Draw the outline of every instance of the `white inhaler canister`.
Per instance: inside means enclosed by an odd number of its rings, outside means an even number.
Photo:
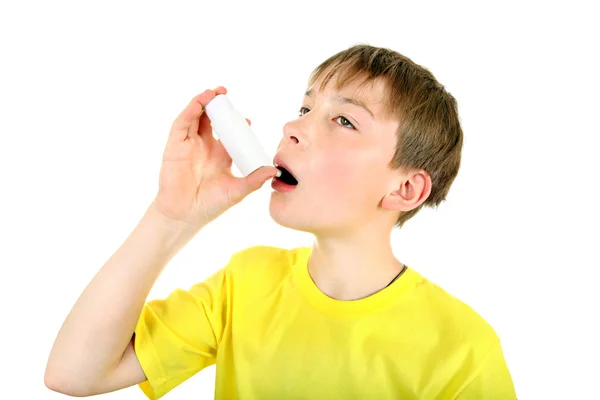
[[[218,95],[205,106],[205,110],[211,122],[212,128],[228,153],[242,174],[246,176],[262,166],[270,166],[272,163],[263,148],[258,138],[251,129],[244,117],[235,109],[227,96],[223,94]]]

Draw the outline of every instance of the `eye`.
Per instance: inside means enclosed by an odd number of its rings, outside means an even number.
[[[355,129],[355,128],[351,122],[349,120],[342,116],[340,116],[336,118],[336,121],[342,126],[351,129]]]
[[[300,108],[299,113],[299,117],[303,116],[305,114],[310,111],[308,108],[303,106],[303,107]]]

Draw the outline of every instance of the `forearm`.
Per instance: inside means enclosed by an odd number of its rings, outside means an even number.
[[[102,267],[85,289],[67,317],[57,336],[48,361],[47,372],[52,374],[58,380],[67,379],[71,382],[75,379],[83,385],[90,384],[108,374],[118,365],[125,350],[130,341],[145,301],[154,283],[167,263],[188,243],[198,230],[169,219],[157,212],[153,203],[148,209],[139,223],[126,240]]]

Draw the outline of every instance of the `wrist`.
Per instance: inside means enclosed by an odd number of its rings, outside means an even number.
[[[195,226],[186,222],[172,218],[159,211],[154,200],[150,205],[142,219],[141,223],[153,231],[161,237],[165,244],[178,248],[182,247],[194,236],[198,233],[202,226]]]

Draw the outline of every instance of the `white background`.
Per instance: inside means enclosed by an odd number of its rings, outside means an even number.
[[[424,210],[392,237],[398,258],[473,307],[498,331],[520,399],[600,399],[597,381],[600,370],[598,273],[599,261],[598,164],[599,106],[598,13],[583,2],[535,3],[382,2],[373,1],[280,2],[269,6],[258,2],[147,2],[5,1],[0,7],[0,231],[1,361],[2,399],[66,399],[43,385],[44,368],[57,331],[86,284],[135,227],[156,191],[161,158],[171,123],[194,95],[218,85],[226,86],[235,105],[247,116],[270,154],[274,153],[285,121],[296,117],[309,72],[328,56],[358,42],[393,48],[430,69],[457,99],[465,136],[462,168],[445,203],[436,210]],[[166,268],[148,298],[164,297],[177,287],[189,287],[225,264],[232,252],[257,243],[288,247],[311,244],[310,236],[277,226],[268,215],[269,184],[203,230]],[[215,369],[211,367],[178,386],[166,399],[213,398]],[[104,399],[144,399],[142,392],[136,387],[98,397]]]

